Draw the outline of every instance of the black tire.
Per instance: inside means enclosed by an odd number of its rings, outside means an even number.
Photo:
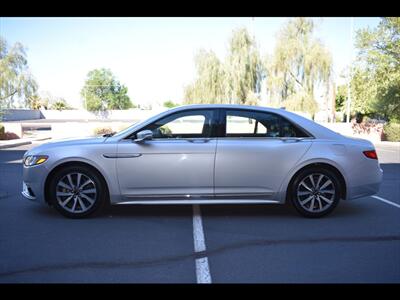
[[[87,217],[98,213],[103,210],[108,199],[106,184],[103,179],[97,172],[90,168],[85,166],[73,166],[73,165],[64,168],[55,173],[49,184],[49,197],[50,203],[54,206],[56,210],[64,216],[68,218],[78,219]],[[69,174],[80,173],[92,180],[93,185],[96,190],[95,196],[91,195],[95,200],[89,209],[83,212],[71,212],[65,209],[59,202],[56,195],[57,185],[61,179],[68,175]]]
[[[316,167],[312,167],[304,170],[297,174],[288,190],[288,196],[293,205],[298,212],[303,216],[309,218],[319,218],[325,216],[329,214],[335,209],[338,204],[340,200],[341,190],[340,192],[341,187],[340,182],[336,174],[328,169]],[[299,186],[303,180],[307,178],[314,173],[313,179],[317,174],[321,174],[327,177],[332,182],[334,189],[334,194],[332,197],[332,203],[327,205],[327,209],[320,211],[310,211],[305,208],[301,204],[298,196]],[[316,202],[312,202],[314,204],[313,209],[317,206]],[[310,203],[309,207],[311,207],[311,203]]]

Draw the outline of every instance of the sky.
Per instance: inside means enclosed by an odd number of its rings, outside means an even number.
[[[62,18],[14,17],[12,18],[0,18],[0,34],[11,45],[16,42],[20,42],[26,47],[29,67],[39,85],[39,93],[50,92],[53,96],[65,98],[69,104],[77,108],[82,106],[81,90],[88,72],[96,68],[110,68],[119,81],[128,87],[128,94],[134,104],[162,103],[168,100],[182,102],[184,86],[192,82],[195,76],[194,56],[199,49],[213,50],[222,61],[227,54],[228,42],[233,30],[244,26],[254,35],[262,56],[273,53],[277,33],[289,18],[283,17],[252,17],[165,18]],[[356,53],[351,41],[351,17],[331,17],[329,18],[313,18],[317,26],[315,34],[329,49],[332,55],[334,75],[338,84],[344,81],[339,76]],[[353,32],[360,28],[375,27],[379,22],[379,18],[365,18],[355,17],[353,21]]]

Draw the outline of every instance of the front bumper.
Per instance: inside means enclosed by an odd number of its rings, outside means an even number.
[[[27,199],[44,204],[45,203],[44,194],[44,183],[46,178],[48,174],[48,171],[44,164],[39,166],[27,167],[23,166],[23,177],[22,190],[21,194]]]
[[[22,190],[21,194],[26,198],[30,200],[35,201],[36,199],[35,195],[32,189],[23,181]]]

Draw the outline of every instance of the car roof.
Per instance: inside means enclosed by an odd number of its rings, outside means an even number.
[[[170,111],[174,110],[179,111],[179,110],[198,109],[210,109],[214,108],[233,109],[248,109],[252,110],[273,111],[282,111],[285,109],[280,109],[268,107],[258,106],[245,105],[233,104],[191,104],[187,105],[184,105],[176,107],[170,110]]]

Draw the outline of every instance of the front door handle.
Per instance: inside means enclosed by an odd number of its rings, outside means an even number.
[[[140,153],[111,153],[107,154],[103,154],[103,157],[108,158],[134,158],[142,156],[142,154]]]
[[[293,138],[287,137],[289,138],[281,138],[281,141],[284,142],[293,142],[291,143],[299,142],[303,140],[302,138]]]

